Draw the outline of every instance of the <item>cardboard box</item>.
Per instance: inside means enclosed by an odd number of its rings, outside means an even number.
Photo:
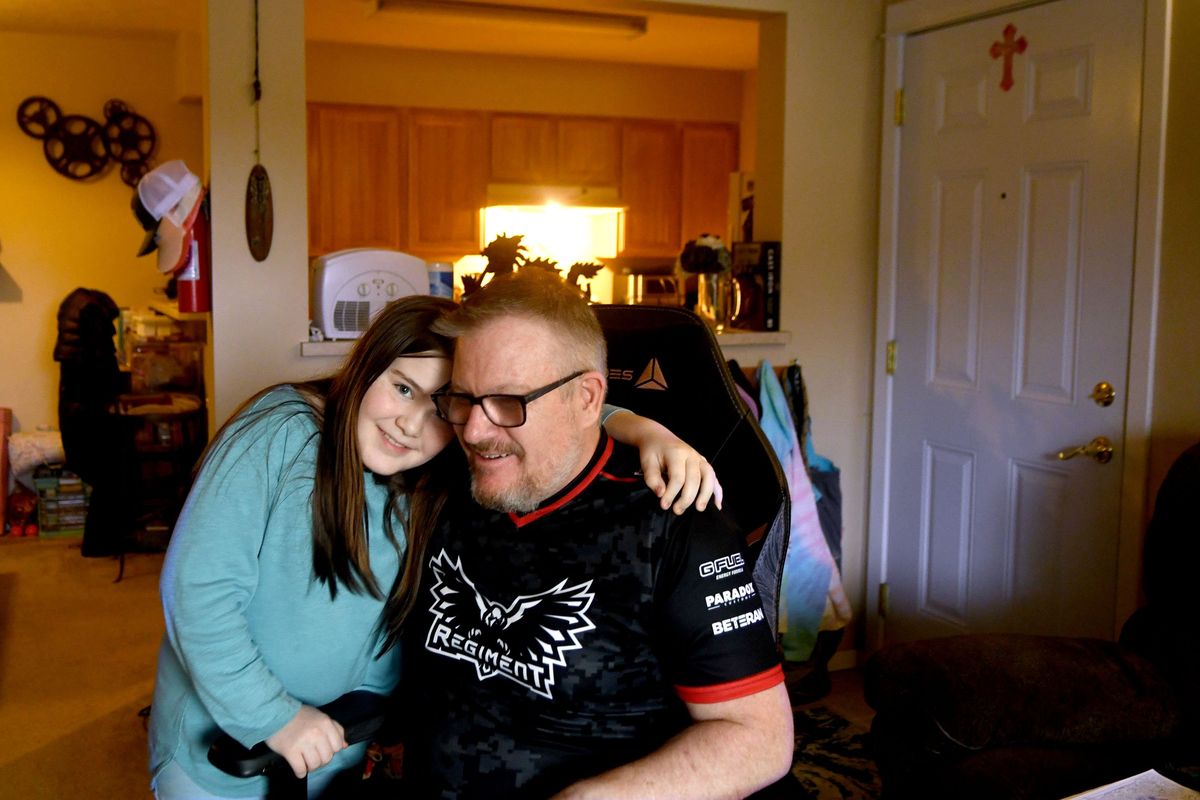
[[[780,322],[781,242],[769,242],[735,242],[732,249],[732,275],[735,285],[735,313],[730,326],[736,329],[766,331],[779,331]]]

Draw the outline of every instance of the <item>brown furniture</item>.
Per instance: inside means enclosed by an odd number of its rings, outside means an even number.
[[[873,748],[880,768],[885,798],[1059,798],[1154,768],[1200,789],[1200,622],[1196,621],[1194,583],[1200,556],[1200,526],[1196,521],[1196,498],[1200,492],[1200,447],[1197,443],[1177,459],[1160,488],[1145,544],[1144,581],[1147,603],[1126,621],[1118,643],[1099,639],[998,634],[957,636],[896,644],[879,651],[864,667],[864,693],[876,713],[872,727]]]

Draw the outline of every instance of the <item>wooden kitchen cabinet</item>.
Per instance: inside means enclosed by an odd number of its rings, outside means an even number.
[[[404,110],[395,108],[314,103],[308,105],[308,158],[309,250],[311,256],[353,247],[378,247],[405,249],[405,141]]]
[[[454,258],[480,252],[480,210],[486,203],[486,187],[489,169],[487,116],[482,112],[442,110],[411,110],[409,115],[408,180],[408,252],[425,259]]]
[[[618,186],[620,179],[620,122],[616,119],[497,113],[491,115],[490,181],[498,183],[546,184],[581,186]]]
[[[572,117],[560,117],[557,121],[557,182],[568,185],[589,186],[619,186],[621,171],[621,124],[615,119]]]
[[[727,236],[729,173],[737,169],[738,128],[729,124],[423,109],[314,103],[308,109],[310,255],[355,247],[381,247],[402,250],[428,260],[453,259],[480,252],[480,210],[486,203],[488,182],[617,187],[626,210],[623,226],[623,256],[675,257],[685,242],[706,232]]]
[[[688,124],[682,128],[681,155],[681,188],[682,220],[680,250],[686,242],[706,233],[719,236],[729,243],[729,191],[730,173],[738,169],[738,128],[728,124]]]
[[[553,183],[556,172],[556,126],[553,118],[541,115],[509,114],[492,114],[490,122],[491,141],[490,154],[490,181],[498,183]]]
[[[627,208],[625,216],[623,256],[676,256],[681,248],[680,125],[673,122],[627,120],[622,124],[621,197]]]

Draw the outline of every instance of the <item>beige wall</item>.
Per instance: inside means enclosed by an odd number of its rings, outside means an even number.
[[[857,618],[861,621],[865,592],[873,323],[877,253],[877,203],[879,179],[880,94],[882,82],[881,3],[871,0],[835,4],[812,1],[790,4],[785,40],[785,84],[780,104],[767,99],[780,92],[770,87],[766,69],[760,73],[759,147],[756,185],[762,194],[771,165],[766,156],[774,138],[782,145],[781,188],[778,228],[783,243],[782,326],[792,334],[786,352],[768,355],[775,364],[795,358],[802,367],[809,393],[815,448],[840,467],[843,496],[843,579]],[[755,238],[776,238],[771,228],[756,227]],[[769,123],[773,113],[783,113],[783,132]],[[771,226],[769,214],[758,218]]]
[[[1169,465],[1182,450],[1200,440],[1200,224],[1200,124],[1200,4],[1186,1],[1173,3],[1167,137],[1158,322],[1147,502],[1151,502]]]
[[[738,122],[740,117],[742,80],[740,72],[489,55],[478,55],[313,42],[307,47],[308,67],[307,74],[308,100],[316,101],[447,108]]]
[[[154,125],[158,139],[157,163],[180,157],[198,171],[202,155],[201,107],[177,102],[173,88],[176,49],[171,39],[143,37],[83,37],[0,32],[0,108],[5,109],[0,131],[0,364],[0,405],[13,407],[18,430],[33,430],[42,425],[57,426],[58,367],[52,359],[58,305],[77,286],[102,290],[122,306],[143,306],[160,297],[153,290],[166,284],[151,258],[135,257],[143,235],[129,207],[133,190],[122,182],[116,169],[85,182],[67,179],[53,170],[43,156],[42,142],[26,136],[14,123],[17,106],[30,95],[52,98],[64,114],[80,114],[101,122],[106,101],[117,97]]]
[[[206,119],[213,216],[213,393],[215,421],[222,422],[247,396],[272,383],[305,378],[332,368],[327,359],[304,359],[299,352],[308,330],[306,160],[303,14],[296,13],[296,0],[259,0],[261,27],[272,35],[260,38],[260,71],[263,94],[258,113],[261,130],[261,161],[270,176],[274,208],[274,239],[266,261],[255,262],[247,246],[244,217],[247,180],[255,161],[255,109],[250,97],[254,68],[254,0],[209,0],[208,9]]]

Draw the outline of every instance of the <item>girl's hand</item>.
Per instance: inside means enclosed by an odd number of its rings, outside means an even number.
[[[703,511],[711,499],[719,509],[722,505],[723,491],[712,467],[703,456],[656,421],[623,410],[610,416],[605,423],[605,430],[618,441],[638,447],[645,483],[660,499],[660,507],[681,514],[693,504],[697,510]]]
[[[266,739],[266,744],[285,758],[297,778],[302,778],[332,760],[334,754],[347,746],[342,726],[317,708],[303,704],[298,713],[284,727]]]

